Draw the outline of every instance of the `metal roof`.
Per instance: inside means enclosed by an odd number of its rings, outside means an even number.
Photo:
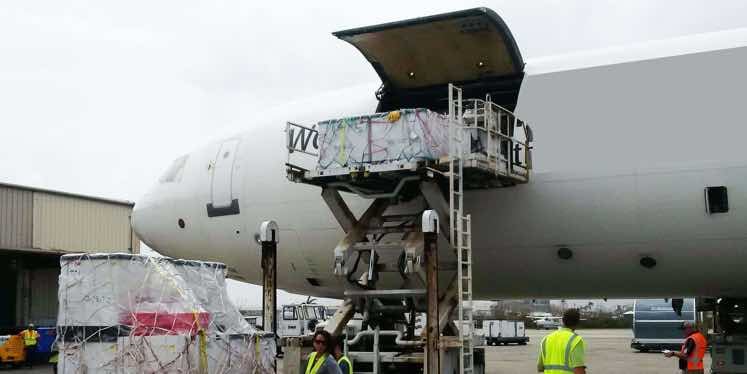
[[[47,193],[62,196],[77,198],[88,200],[127,206],[134,207],[135,202],[127,200],[122,200],[86,195],[73,193],[55,190],[14,184],[10,183],[0,182],[0,187],[4,187],[27,191]]]

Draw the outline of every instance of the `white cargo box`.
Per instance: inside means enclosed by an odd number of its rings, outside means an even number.
[[[63,374],[96,373],[107,374],[121,373],[121,363],[117,360],[121,356],[117,341],[113,342],[104,342],[81,344],[64,342],[60,342],[59,350],[58,373]]]

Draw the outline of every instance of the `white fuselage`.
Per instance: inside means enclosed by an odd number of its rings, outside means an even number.
[[[738,30],[631,47],[527,62],[515,113],[532,125],[536,140],[532,158],[536,172],[529,184],[511,188],[468,191],[465,210],[473,216],[474,284],[475,298],[535,297],[708,296],[747,296],[747,152],[742,145],[747,136],[745,92],[747,88],[747,30]],[[261,221],[275,219],[280,227],[278,282],[282,289],[315,296],[342,297],[344,282],[332,275],[333,249],[343,233],[320,197],[320,189],[286,180],[284,122],[308,123],[375,111],[376,103],[373,84],[331,93],[278,109],[249,125],[248,132],[210,144],[190,154],[174,181],[160,183],[137,203],[133,217],[134,228],[147,245],[169,256],[226,262],[231,277],[260,284],[259,248],[254,236]],[[728,187],[729,212],[710,215],[706,213],[703,189],[708,186]],[[237,199],[241,213],[209,218],[205,207],[214,198]],[[357,215],[371,202],[346,194]],[[558,259],[557,249],[566,246],[574,253],[570,260]],[[639,264],[642,257],[655,258],[657,265],[649,270]],[[236,149],[226,156],[226,143]],[[318,280],[319,286],[311,285],[306,278]]]

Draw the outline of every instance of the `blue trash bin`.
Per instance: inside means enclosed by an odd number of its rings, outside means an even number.
[[[56,338],[56,327],[41,327],[36,329],[39,334],[39,338],[37,343],[36,352],[42,354],[50,354],[52,349],[52,345]]]

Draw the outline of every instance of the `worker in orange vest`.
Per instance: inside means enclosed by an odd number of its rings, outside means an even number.
[[[707,346],[707,339],[697,328],[692,322],[686,322],[681,325],[686,337],[679,352],[667,351],[664,352],[666,357],[671,357],[675,356],[679,358],[679,367],[683,374],[692,374],[690,373],[700,374],[704,373],[704,366],[703,362]]]

